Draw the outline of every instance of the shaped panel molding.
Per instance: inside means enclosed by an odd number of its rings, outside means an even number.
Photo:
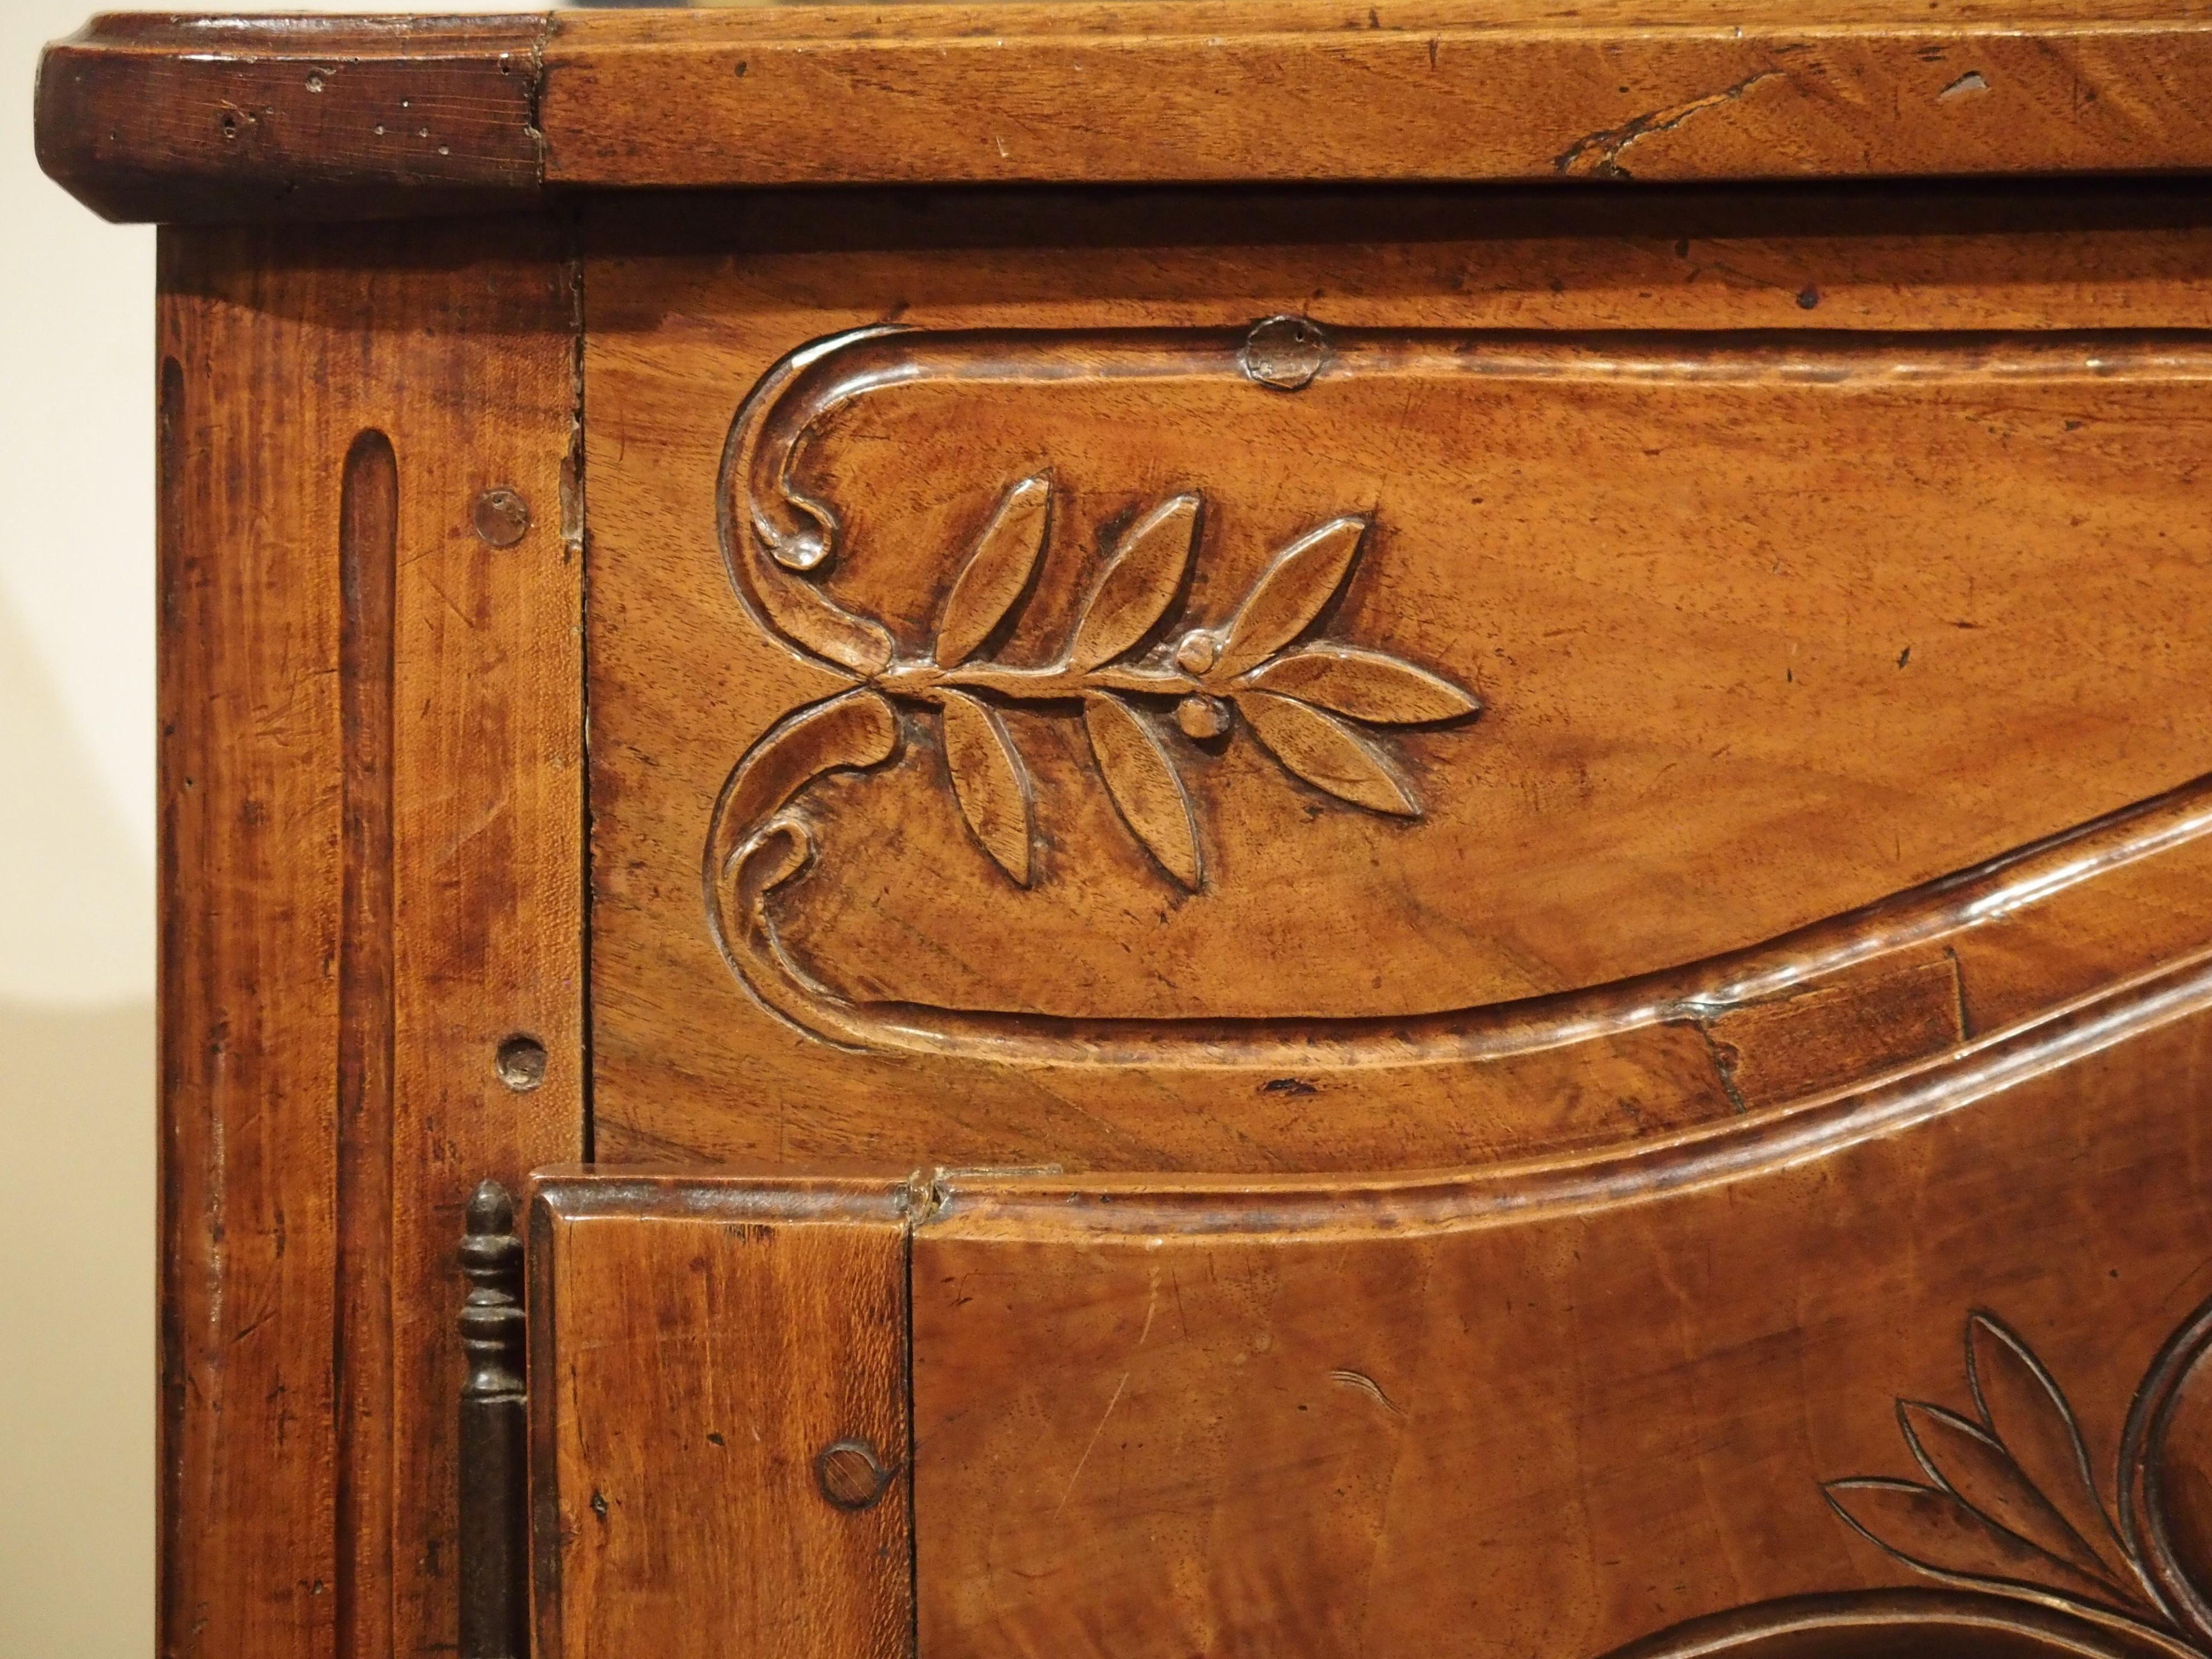
[[[2185,504],[2209,345],[2197,336],[1547,335],[1344,329],[1279,317],[1240,330],[854,331],[793,352],[761,380],[731,428],[720,489],[722,550],[738,598],[819,694],[786,708],[743,708],[760,733],[733,758],[703,849],[708,925],[750,994],[800,1030],[841,1046],[1060,1060],[1465,1058],[1500,1006],[1568,998],[1544,1019],[1554,1042],[1605,1024],[1603,988],[1726,956],[1961,871],[2181,782],[2212,757],[2212,714],[2173,677],[2203,652],[2165,628],[2172,605],[2205,585],[2212,540]]]

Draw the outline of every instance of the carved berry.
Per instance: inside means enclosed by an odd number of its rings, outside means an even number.
[[[1202,675],[1213,665],[1219,654],[1219,642],[1215,635],[1206,629],[1195,629],[1184,635],[1176,648],[1174,660],[1176,666],[1189,675]]]
[[[1176,707],[1176,716],[1178,726],[1190,738],[1204,740],[1218,737],[1228,729],[1231,715],[1228,705],[1219,699],[1202,695],[1194,695],[1182,699]]]

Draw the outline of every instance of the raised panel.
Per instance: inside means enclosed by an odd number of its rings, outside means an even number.
[[[919,1650],[988,1658],[1195,1652],[1598,1656],[1686,1620],[1662,1652],[1771,1641],[1778,1651],[1960,1652],[1940,1589],[1970,1591],[1984,1627],[2074,1652],[2201,1652],[2203,1346],[2209,1324],[2202,1190],[2210,982],[2201,964],[1894,1085],[1680,1138],[1662,1150],[1408,1182],[943,1177],[913,1244]],[[1776,1634],[1814,1613],[1863,1630],[1839,1650]]]
[[[915,1651],[993,1659],[1248,1651],[1322,1659],[1358,1650],[1453,1656],[1929,1653],[2191,1659],[2212,1640],[2205,1493],[2212,1277],[2201,1238],[2212,975],[2202,957],[1860,1089],[1751,1112],[1635,1147],[1423,1176],[1237,1177],[940,1170],[867,1184],[758,1171],[562,1172],[545,1183],[534,1241],[541,1642],[551,1654],[715,1654],[738,1645],[830,1659]],[[822,1460],[859,1445],[883,1481],[838,1487]]]

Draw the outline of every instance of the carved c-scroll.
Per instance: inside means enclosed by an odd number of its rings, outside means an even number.
[[[1381,652],[1311,636],[1359,559],[1370,518],[1347,514],[1304,531],[1282,546],[1231,615],[1213,624],[1168,625],[1201,544],[1202,497],[1192,491],[1161,501],[1121,532],[1057,659],[1040,665],[1006,664],[986,648],[1018,618],[1042,557],[1055,495],[1048,472],[1019,479],[1006,489],[960,565],[927,649],[905,651],[882,623],[846,609],[820,585],[837,554],[840,526],[833,507],[799,489],[793,468],[806,437],[836,409],[872,391],[922,378],[1050,378],[1078,362],[1092,374],[1231,373],[1296,390],[1318,369],[1320,331],[1301,323],[1299,337],[1316,361],[1292,386],[1265,350],[1283,330],[1273,319],[1242,337],[1144,332],[1046,337],[1012,354],[978,349],[977,341],[888,328],[864,329],[802,349],[769,372],[738,413],[724,459],[721,538],[738,595],[763,629],[852,682],[850,688],[786,717],[738,761],[716,807],[703,872],[716,939],[741,979],[768,1007],[816,1035],[851,1046],[902,1046],[927,1032],[938,1011],[903,1011],[914,1018],[873,1018],[820,983],[781,945],[768,911],[769,896],[813,863],[816,837],[799,799],[812,782],[836,771],[866,771],[896,759],[908,710],[937,715],[954,805],[976,843],[1018,888],[1032,882],[1035,807],[1026,767],[998,713],[1008,705],[1061,706],[1080,717],[1100,778],[1123,823],[1168,880],[1193,893],[1206,885],[1201,834],[1188,792],[1151,713],[1166,708],[1186,736],[1203,742],[1224,737],[1238,719],[1285,771],[1337,800],[1387,817],[1419,817],[1419,798],[1367,731],[1465,720],[1480,712],[1477,698],[1436,673]]]

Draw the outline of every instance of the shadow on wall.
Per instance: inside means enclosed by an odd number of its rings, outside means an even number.
[[[155,1206],[148,1131],[155,1089],[154,1009],[149,1000],[90,1008],[27,1007],[0,1001],[0,1125],[4,1125],[10,1174],[0,1213],[0,1480],[9,1493],[0,1519],[0,1653],[72,1659],[150,1652],[153,1522],[149,1497],[154,1457],[155,1338],[149,1222]]]

